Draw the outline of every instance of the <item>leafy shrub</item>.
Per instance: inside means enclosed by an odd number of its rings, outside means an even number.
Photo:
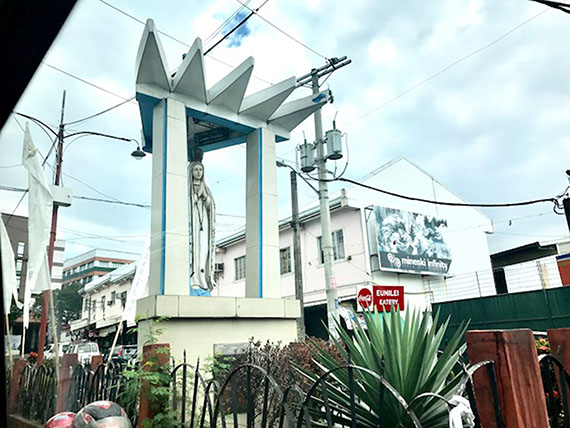
[[[403,321],[398,310],[388,313],[368,312],[364,314],[367,330],[357,325],[352,338],[340,327],[341,341],[334,341],[335,348],[342,357],[343,365],[351,364],[368,370],[376,375],[363,370],[353,370],[356,418],[358,427],[376,427],[380,425],[390,427],[413,427],[412,421],[406,410],[385,385],[380,384],[377,376],[384,378],[410,406],[424,428],[448,426],[448,410],[445,402],[433,395],[419,396],[425,393],[436,394],[448,400],[455,394],[462,377],[453,371],[466,348],[461,342],[467,326],[461,325],[447,344],[442,343],[449,320],[437,329],[437,314],[433,319],[431,314],[408,310]],[[330,374],[327,380],[329,387],[328,392],[331,405],[336,411],[333,415],[333,422],[340,424],[349,422],[350,414],[349,376],[346,368]],[[339,367],[338,361],[331,356],[327,349],[317,346],[313,356],[323,369],[332,370]],[[319,377],[319,372],[300,369],[310,382],[315,382]],[[315,417],[324,419],[325,415],[321,407],[317,406],[311,410]]]
[[[214,378],[222,385],[235,368],[247,363],[258,366],[265,370],[269,375],[283,391],[292,385],[298,385],[306,394],[312,383],[299,373],[298,367],[319,373],[320,367],[312,358],[317,346],[330,352],[331,357],[341,364],[343,360],[336,348],[322,339],[315,339],[305,342],[296,342],[283,346],[281,342],[261,341],[251,338],[249,344],[247,353],[229,358],[222,355],[215,356],[218,362],[208,365],[215,368]],[[241,413],[247,411],[247,370],[243,369],[234,374],[222,398],[224,411],[235,411]],[[255,370],[250,370],[250,397],[252,401],[253,413],[254,418],[260,416],[264,408],[264,387],[265,375]],[[274,391],[268,397],[266,405],[268,421],[268,427],[276,424],[281,413],[281,401]],[[288,400],[288,404],[299,404],[299,397],[291,394]],[[235,395],[237,399],[237,405],[232,408],[231,387],[235,387]]]

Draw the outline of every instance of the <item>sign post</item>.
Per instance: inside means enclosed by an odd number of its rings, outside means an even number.
[[[359,287],[357,295],[357,311],[362,311],[366,309],[376,310],[380,312],[389,311],[393,308],[401,310],[405,310],[404,299],[404,286],[382,285],[368,285]]]

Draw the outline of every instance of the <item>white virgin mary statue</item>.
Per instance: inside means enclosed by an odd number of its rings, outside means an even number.
[[[215,203],[212,195],[204,180],[204,165],[200,162],[189,162],[189,176],[190,234],[190,295],[203,296],[208,296],[215,285],[213,276],[215,249],[214,239],[215,225]]]

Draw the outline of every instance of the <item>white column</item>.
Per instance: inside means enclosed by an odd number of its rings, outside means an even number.
[[[277,199],[276,163],[275,152],[275,133],[265,128],[261,128],[250,134],[247,139],[247,169],[246,206],[246,297],[281,298],[281,292],[279,262],[279,245]]]
[[[161,294],[168,295],[189,295],[188,191],[186,125],[185,104],[171,98],[163,99],[153,110],[153,141],[151,239],[149,291],[151,295]]]

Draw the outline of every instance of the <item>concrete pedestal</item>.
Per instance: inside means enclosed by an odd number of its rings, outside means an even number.
[[[300,315],[300,305],[298,300],[216,297],[204,297],[165,295],[153,295],[137,301],[139,354],[146,341],[154,320],[160,317],[169,317],[154,327],[163,330],[157,340],[162,343],[170,343],[171,354],[178,363],[182,360],[184,351],[186,351],[187,362],[194,365],[199,357],[202,366],[208,357],[213,355],[215,346],[244,344],[252,338],[263,341],[269,340],[286,344],[297,340],[296,320]]]

